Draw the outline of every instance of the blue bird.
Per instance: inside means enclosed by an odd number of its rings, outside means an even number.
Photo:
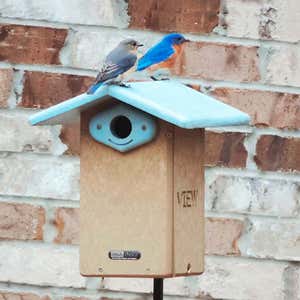
[[[95,83],[90,86],[86,94],[93,94],[101,85],[106,84],[117,84],[121,86],[128,87],[128,86],[119,80],[115,80],[118,76],[126,72],[134,66],[136,62],[137,58],[137,49],[144,45],[139,43],[133,39],[127,39],[120,42],[119,45],[108,54],[101,69],[96,78]]]
[[[184,37],[184,36],[178,33],[172,33],[165,36],[162,40],[147,51],[144,56],[139,59],[136,70],[141,71],[147,69],[151,71],[155,71],[161,69],[169,69],[173,67],[176,62],[176,60],[180,55],[183,49],[183,44],[190,41]],[[154,76],[150,76],[154,80],[158,80]]]

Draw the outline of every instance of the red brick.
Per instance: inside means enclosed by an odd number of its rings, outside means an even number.
[[[0,291],[0,300],[49,300],[51,299],[47,296],[41,296],[31,293],[16,293],[10,292]]]
[[[206,232],[205,235],[205,240],[206,254],[213,255],[239,255],[240,253],[237,242],[241,235],[244,227],[243,222],[239,220],[234,219],[216,218],[206,218],[205,227]]]
[[[203,33],[210,33],[218,24],[218,16],[220,8],[220,0],[171,0],[150,0],[146,1],[142,0],[129,0],[128,9],[129,14],[131,17],[130,28],[147,29],[162,31],[171,31]]]
[[[79,122],[77,123],[63,125],[60,137],[63,143],[67,145],[68,149],[67,150],[64,154],[73,155],[80,155],[80,124]]]
[[[22,96],[22,100],[19,105],[19,106],[31,108],[33,107],[44,108],[49,107],[53,105],[68,99],[86,91],[88,87],[95,79],[90,77],[56,73],[37,72],[25,71],[24,87]]]
[[[67,29],[57,29],[41,27],[17,25],[6,25],[2,24],[0,27],[0,61],[8,61],[13,63],[36,64],[60,64],[59,53],[64,44],[67,34]]]
[[[75,208],[59,208],[56,210],[55,219],[55,224],[58,232],[57,236],[54,241],[57,243],[72,244],[79,244],[79,209]]]
[[[206,221],[206,254],[231,255],[238,255],[239,253],[236,243],[240,236],[243,228],[243,223],[239,220],[207,218]],[[79,244],[79,209],[69,208],[59,208],[56,212],[56,217],[55,222],[58,231],[58,235],[55,240],[56,243]]]
[[[8,203],[2,202],[0,204],[0,239],[15,240],[43,240],[43,226],[45,222],[45,213],[44,209],[40,207],[27,204]]]
[[[224,102],[229,104],[247,113],[251,116],[251,121],[254,126],[266,126],[283,129],[296,129],[300,128],[300,95],[267,91],[247,90],[224,88],[217,88],[211,93],[217,98]]]
[[[274,135],[262,135],[257,143],[256,150],[256,154],[254,158],[257,165],[261,170],[266,171],[275,171],[279,170],[286,171],[300,171],[300,138],[287,138]]]
[[[247,154],[247,150],[245,149],[244,142],[246,135],[242,133],[235,133],[229,132],[223,133],[219,133],[208,131],[206,131],[205,136],[205,164],[208,166],[222,166],[239,168],[243,168],[246,166]]]
[[[11,69],[0,69],[0,108],[4,108],[8,106],[7,101],[10,95],[13,83],[13,70]]]
[[[195,78],[201,78],[209,80],[221,80],[241,82],[248,82],[257,81],[260,79],[258,49],[257,47],[250,47],[217,43],[191,42],[186,44],[180,59],[178,59],[173,71],[174,75]]]

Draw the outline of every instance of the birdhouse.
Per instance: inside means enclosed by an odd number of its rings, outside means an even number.
[[[167,81],[130,83],[130,87],[110,86],[102,86],[92,95],[83,94],[33,115],[30,119],[31,125],[59,124],[80,119],[81,123],[80,190],[80,271],[83,276],[154,277],[169,277],[194,275],[202,273],[204,269],[204,156],[205,150],[204,127],[248,124],[250,116],[238,110],[177,82]]]

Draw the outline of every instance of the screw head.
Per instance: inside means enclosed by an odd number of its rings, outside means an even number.
[[[167,131],[166,134],[165,134],[167,138],[172,138],[173,137],[173,133],[171,131]]]
[[[190,273],[191,271],[191,265],[192,264],[188,263],[187,268],[187,273]]]

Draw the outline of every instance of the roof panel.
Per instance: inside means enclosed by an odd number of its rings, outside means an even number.
[[[100,87],[94,95],[83,94],[54,106],[32,116],[30,119],[31,125],[40,124],[58,124],[65,123],[77,117],[79,112],[86,109],[92,105],[99,104],[106,99],[108,95],[166,121],[183,128],[197,128],[248,124],[251,118],[246,114],[205,94],[198,92],[178,82],[168,81],[136,82],[130,83],[130,87],[126,88],[113,85]]]
[[[70,123],[80,119],[80,112],[92,106],[102,102],[107,97],[108,93],[108,87],[106,86],[92,95],[85,94],[81,94],[75,97],[43,110],[30,116],[29,121],[31,125],[49,125]]]

